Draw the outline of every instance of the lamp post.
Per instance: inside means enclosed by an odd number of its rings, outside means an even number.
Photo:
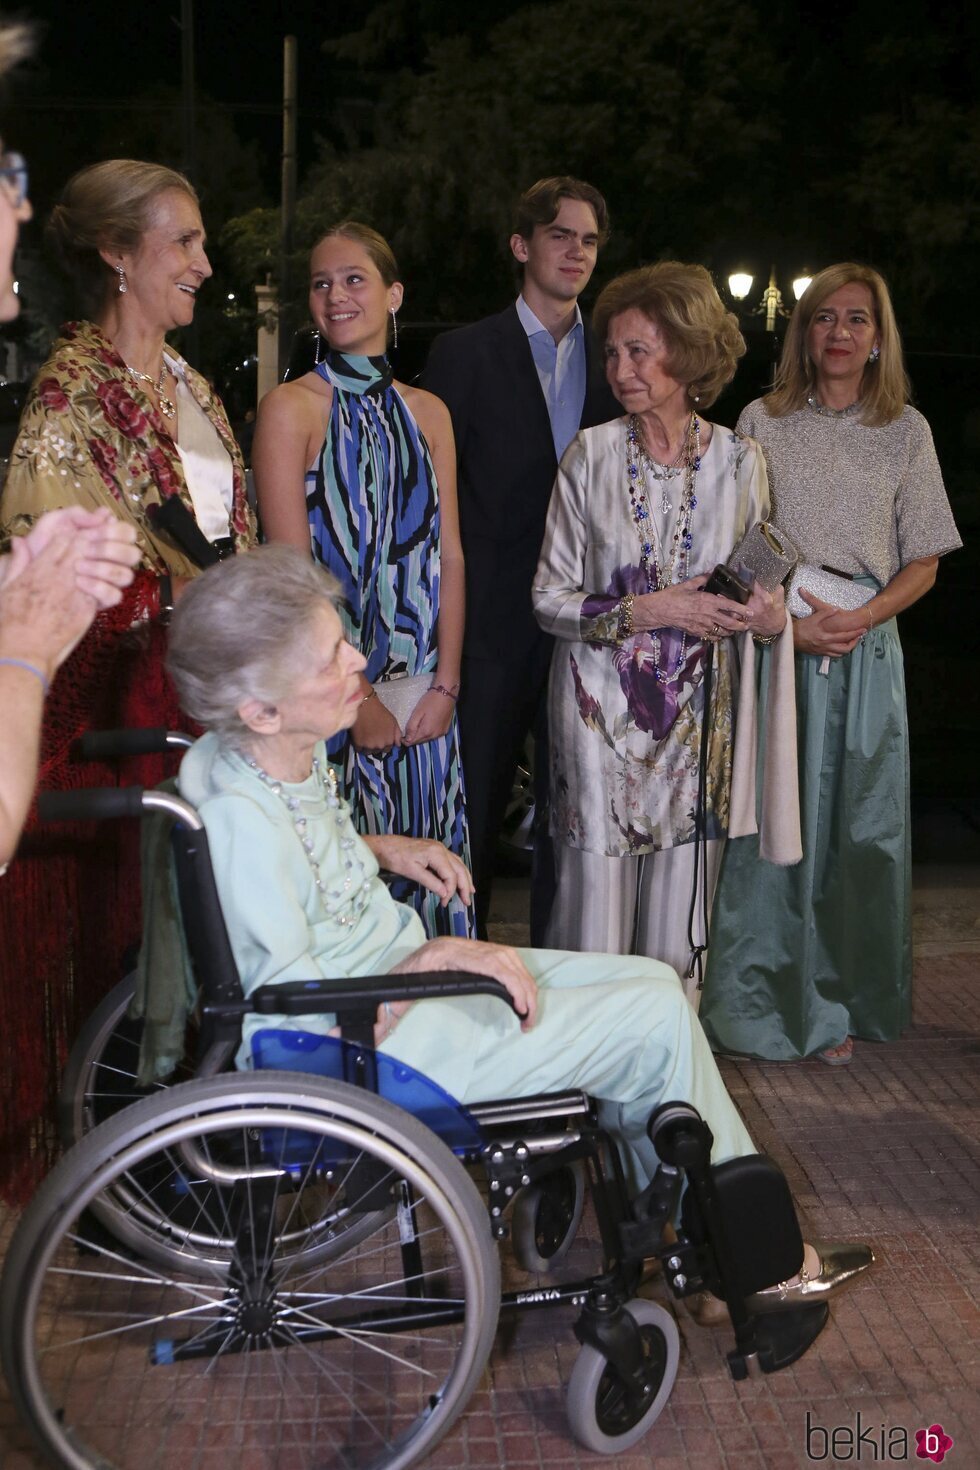
[[[777,284],[774,264],[770,270],[769,280],[757,305],[750,307],[742,305],[751,292],[754,278],[751,273],[744,271],[733,272],[728,278],[728,290],[742,316],[764,316],[766,333],[769,339],[769,348],[773,369],[778,364],[780,347],[777,323],[780,318],[788,318],[792,311],[784,305],[782,294]],[[792,288],[795,300],[799,300],[810,283],[811,277],[805,273],[792,280]]]
[[[782,295],[776,282],[775,265],[770,268],[769,281],[761,300],[754,308],[742,308],[754,315],[765,314],[765,330],[774,334],[778,317],[787,317],[792,313],[784,306]],[[741,304],[751,291],[754,277],[749,273],[738,271],[728,276],[728,288],[733,299]],[[799,300],[810,283],[811,277],[805,273],[793,279],[792,286],[795,299]]]

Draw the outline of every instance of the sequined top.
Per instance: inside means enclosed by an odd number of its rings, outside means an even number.
[[[761,398],[748,405],[738,420],[737,431],[758,440],[765,454],[775,523],[796,541],[806,562],[829,566],[852,575],[871,575],[884,587],[910,560],[948,553],[962,544],[947,499],[929,425],[918,411],[907,405],[898,420],[880,427],[866,427],[857,416],[827,417],[805,408],[780,418],[770,417]]]

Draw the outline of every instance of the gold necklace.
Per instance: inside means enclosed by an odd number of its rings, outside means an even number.
[[[154,380],[152,376],[127,365],[127,370],[135,380],[148,384],[158,394],[160,411],[168,419],[174,418],[176,411],[176,406],[172,398],[164,391],[168,372],[167,362],[164,360],[158,380]]]

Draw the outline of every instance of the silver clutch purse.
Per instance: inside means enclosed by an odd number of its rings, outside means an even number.
[[[417,703],[430,688],[434,680],[434,672],[412,676],[407,675],[377,682],[374,687],[379,699],[386,709],[392,714],[403,734]]]
[[[749,573],[769,595],[784,582],[799,560],[799,551],[791,539],[771,522],[757,522],[735,548],[728,559],[727,565],[743,580],[751,581],[745,574]]]
[[[876,594],[875,589],[865,586],[839,574],[834,573],[814,564],[802,563],[796,567],[787,590],[787,608],[793,617],[799,619],[807,617],[814,611],[799,595],[801,590],[841,610],[855,610],[870,601]]]

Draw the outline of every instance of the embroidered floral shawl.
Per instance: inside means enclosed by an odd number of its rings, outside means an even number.
[[[199,572],[166,533],[154,527],[147,517],[147,507],[177,494],[194,513],[182,466],[168,423],[130,375],[122,358],[99,328],[87,321],[67,323],[36,379],[22,417],[0,503],[0,533],[4,540],[27,529],[43,512],[72,503],[92,508],[108,504],[118,516],[136,525],[145,570],[191,578]],[[229,526],[238,551],[255,543],[255,523],[246,500],[244,466],[223,406],[204,378],[179,359],[188,388],[214,427],[232,460],[234,493]]]

